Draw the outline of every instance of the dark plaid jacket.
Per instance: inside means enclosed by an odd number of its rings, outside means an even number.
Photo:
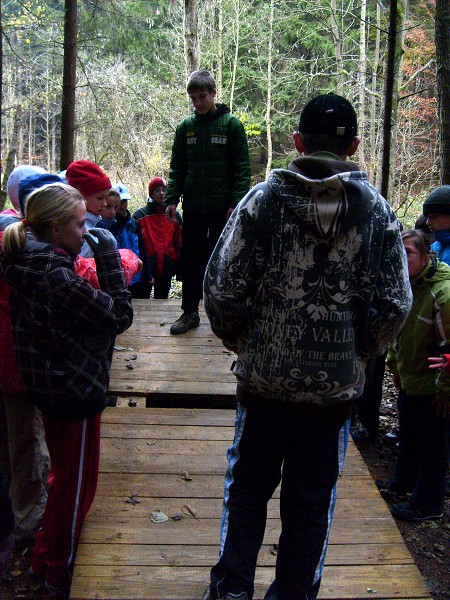
[[[29,240],[24,249],[13,256],[2,258],[2,266],[5,277],[11,287],[10,301],[14,346],[22,375],[31,399],[43,413],[57,419],[77,419],[87,417],[102,411],[106,405],[106,393],[109,381],[110,365],[109,349],[114,335],[121,333],[131,325],[133,316],[130,294],[127,289],[118,251],[111,251],[96,256],[97,273],[101,289],[96,289],[74,273],[72,258],[64,251],[51,245]]]

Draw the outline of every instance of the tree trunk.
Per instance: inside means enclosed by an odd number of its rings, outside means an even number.
[[[9,151],[6,158],[3,176],[3,183],[0,204],[0,210],[3,210],[7,199],[6,190],[6,185],[10,175],[15,166],[15,159],[17,154],[20,137],[22,118],[22,109],[21,105],[17,105],[14,121],[13,129]]]
[[[273,42],[274,5],[275,0],[271,0],[270,5],[269,28],[268,54],[267,69],[267,97],[266,114],[265,121],[266,119],[267,142],[267,149],[268,157],[266,169],[266,179],[268,176],[271,169],[273,149],[272,145],[271,128],[272,91],[272,64]]]
[[[380,131],[377,125],[379,118],[379,102],[377,102],[378,90],[378,72],[380,57],[380,53],[381,9],[380,4],[377,0],[376,11],[375,45],[374,54],[374,58],[372,66],[372,76],[371,99],[370,112],[371,116],[370,121],[370,137],[369,142],[370,152],[370,156],[368,172],[369,181],[375,185],[375,176],[380,177],[380,170],[377,165],[377,160],[378,154],[377,149],[379,145],[377,143]]]
[[[440,150],[440,165],[441,183],[444,185],[450,185],[450,13],[448,0],[436,0],[435,36],[436,52],[438,96],[438,115]]]
[[[388,47],[384,111],[383,126],[383,150],[381,176],[381,194],[387,199],[392,202],[388,195],[392,194],[394,169],[390,170],[390,166],[395,160],[395,133],[397,113],[399,82],[401,75],[401,69],[403,49],[402,48],[406,7],[406,0],[391,0],[390,7],[388,38]]]
[[[217,70],[215,79],[216,83],[217,95],[219,101],[223,101],[223,85],[222,80],[223,58],[223,11],[222,0],[218,0],[218,49],[217,66]]]
[[[185,0],[185,52],[187,76],[188,78],[191,73],[199,68],[199,55],[198,32],[198,23],[196,7],[196,0]]]
[[[236,76],[238,60],[239,53],[240,39],[240,0],[235,0],[235,39],[235,48],[233,65],[231,87],[230,96],[230,100],[229,104],[231,114],[233,111],[233,107],[234,93],[236,81]]]
[[[359,111],[358,122],[359,134],[361,138],[361,142],[358,149],[359,151],[359,165],[361,169],[365,168],[365,154],[364,150],[365,146],[365,105],[366,83],[366,66],[367,62],[366,49],[366,20],[367,0],[362,0],[361,7],[360,32],[360,46],[359,69]]]
[[[65,170],[74,159],[75,116],[76,63],[77,51],[77,0],[65,0],[64,41],[64,57],[63,80],[61,121],[61,142],[60,169]]]
[[[336,86],[336,94],[343,95],[343,60],[342,37],[341,31],[338,23],[337,6],[336,0],[331,0],[331,27],[335,49],[336,63],[337,67]]]

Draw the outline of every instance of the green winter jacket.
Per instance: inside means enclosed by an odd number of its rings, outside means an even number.
[[[234,208],[248,191],[250,186],[250,167],[247,140],[242,123],[234,116],[229,113],[229,109],[224,104],[218,104],[215,112],[202,115],[195,113],[182,121],[177,128],[173,145],[165,205],[176,204],[183,195],[183,210],[202,214],[225,211],[229,208]]]
[[[388,366],[393,373],[399,375],[402,389],[409,395],[434,395],[439,394],[444,397],[450,397],[450,376],[442,370],[430,370],[428,366],[428,357],[450,352],[450,267],[436,259],[432,258],[420,275],[413,279],[411,283],[413,294],[413,305],[406,321],[400,333],[390,346],[387,358]]]

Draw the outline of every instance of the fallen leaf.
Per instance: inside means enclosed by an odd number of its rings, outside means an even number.
[[[182,514],[179,514],[172,516],[171,519],[176,522],[177,521],[181,521],[179,520],[183,519],[183,515]]]
[[[369,593],[377,593],[377,590],[376,589],[368,588],[370,587],[366,588],[366,591]]]
[[[127,348],[123,346],[115,346],[117,345],[113,346],[113,349],[117,351],[125,351]]]
[[[183,480],[188,481],[192,481],[192,478],[187,471],[183,471],[181,476]]]
[[[132,365],[129,364],[125,365],[127,369],[133,370],[135,367]]]
[[[126,504],[127,503],[129,503],[133,505],[133,506],[140,503],[140,501],[137,495],[132,495],[125,499]]]
[[[169,520],[169,518],[166,514],[159,510],[158,510],[151,512],[151,521],[155,523],[161,523],[165,522]]]

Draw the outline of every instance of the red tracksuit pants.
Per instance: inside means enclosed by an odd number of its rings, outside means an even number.
[[[41,527],[36,535],[32,561],[33,572],[42,576],[51,585],[69,587],[82,524],[95,497],[98,477],[100,442],[100,414],[76,421],[56,421],[43,415],[45,435],[50,457],[51,466],[47,505],[45,510]]]

